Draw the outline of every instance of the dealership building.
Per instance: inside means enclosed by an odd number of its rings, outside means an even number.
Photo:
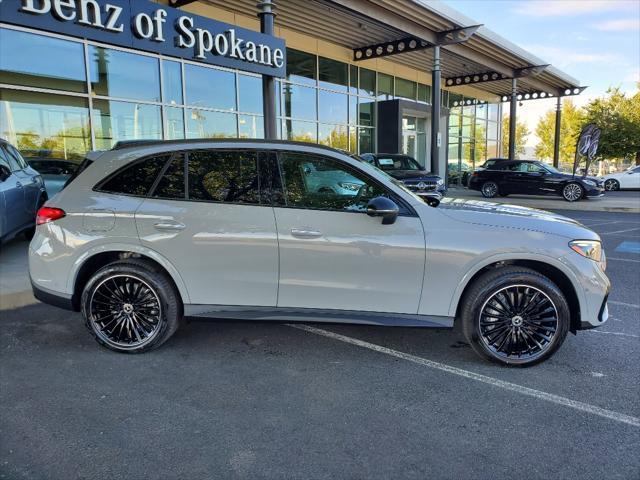
[[[109,149],[120,140],[203,138],[276,138],[319,143],[354,152],[407,153],[454,185],[462,180],[464,172],[492,157],[513,155],[513,144],[501,152],[502,116],[512,119],[505,129],[514,129],[518,103],[544,98],[558,98],[557,123],[560,119],[560,98],[583,91],[578,81],[442,3],[419,0],[209,0],[148,1],[144,0],[5,0],[0,3],[0,136],[17,146],[26,158],[47,158],[78,163],[88,150]]]

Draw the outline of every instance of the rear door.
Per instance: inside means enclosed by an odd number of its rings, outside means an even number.
[[[365,213],[368,199],[383,195],[392,198],[402,205],[392,192],[354,167],[333,158],[320,155],[294,152],[284,152],[278,156],[287,204],[274,207],[277,222],[280,251],[280,267],[278,307],[306,308],[416,314],[421,293],[425,260],[425,238],[422,223],[411,207],[405,206],[394,224],[383,225],[379,217],[370,217]],[[314,178],[321,171],[322,179]]]
[[[269,199],[261,196],[259,171],[272,172],[276,158],[250,150],[221,150],[212,149],[179,153],[167,164],[148,198],[143,201],[135,215],[140,238],[143,245],[159,253],[169,260],[178,271],[186,285],[192,304],[251,306],[276,306],[278,279],[278,245],[274,213]]]
[[[40,184],[37,173],[30,168],[27,163],[18,151],[11,144],[5,144],[5,148],[9,157],[15,161],[19,169],[15,172],[24,191],[24,206],[27,221],[35,221],[36,209],[40,194]]]

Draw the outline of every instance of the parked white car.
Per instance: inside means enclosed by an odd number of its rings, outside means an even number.
[[[475,201],[425,201],[379,169],[331,148],[302,143],[255,140],[145,142],[90,154],[64,189],[38,212],[36,233],[29,252],[30,275],[35,296],[44,302],[83,312],[89,330],[99,343],[115,351],[135,353],[156,348],[173,335],[184,317],[209,317],[226,319],[331,322],[422,327],[451,327],[458,320],[469,343],[484,358],[510,365],[531,365],[552,356],[570,331],[601,326],[608,318],[607,299],[610,288],[600,236],[573,220],[543,211]]]
[[[608,175],[601,177],[604,182],[605,190],[612,191],[623,189],[640,189],[640,166],[632,166],[625,171]]]

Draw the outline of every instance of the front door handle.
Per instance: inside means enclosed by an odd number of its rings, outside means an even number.
[[[305,228],[297,229],[299,228],[294,228],[290,230],[292,235],[297,238],[309,239],[318,238],[322,236],[322,232]]]
[[[187,227],[183,224],[178,222],[164,221],[162,222],[158,222],[153,225],[157,230],[177,231],[183,230]]]
[[[17,188],[23,188],[23,184],[19,181],[16,181],[16,184],[15,184]]]

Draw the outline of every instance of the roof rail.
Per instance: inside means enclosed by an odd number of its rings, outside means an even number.
[[[280,146],[292,145],[312,147],[345,154],[349,154],[344,150],[335,148],[320,144],[298,141],[278,140],[256,139],[222,138],[198,138],[194,139],[170,140],[160,140],[148,139],[117,141],[110,150],[120,150],[140,146],[165,145],[186,145],[204,143],[217,144],[215,143],[225,144],[232,143],[249,145],[254,144],[270,144]]]

